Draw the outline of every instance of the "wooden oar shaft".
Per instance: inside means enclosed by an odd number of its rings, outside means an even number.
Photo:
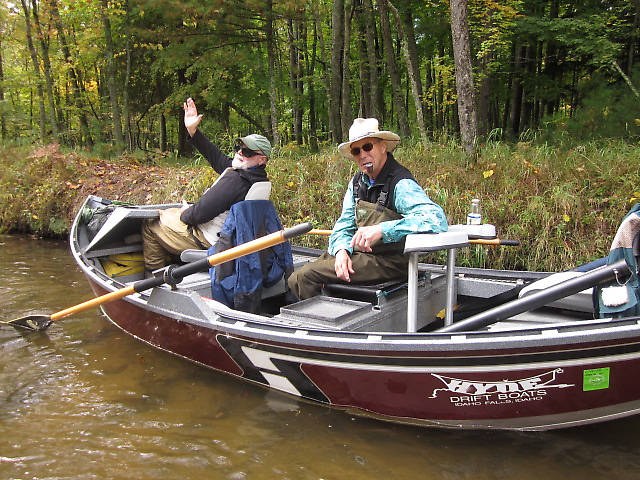
[[[55,313],[50,316],[51,321],[55,321],[61,319],[67,316],[87,310],[108,302],[116,300],[135,293],[133,285],[89,300],[82,303],[65,309]]]
[[[333,230],[319,229],[313,229],[308,232],[310,234],[320,235],[324,235],[328,236],[331,235],[332,231]]]
[[[265,249],[286,241],[284,235],[284,231],[278,231],[229,249],[210,256],[207,259],[210,266],[214,266],[240,257],[258,250]]]

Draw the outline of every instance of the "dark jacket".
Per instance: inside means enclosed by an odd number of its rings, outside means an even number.
[[[204,193],[199,200],[184,211],[180,218],[185,224],[194,226],[205,223],[226,211],[234,204],[244,199],[253,182],[268,181],[265,165],[249,169],[238,169],[229,172]],[[232,167],[232,158],[223,154],[217,146],[206,138],[198,129],[191,140],[200,153],[207,159],[213,169],[220,175],[227,168]]]

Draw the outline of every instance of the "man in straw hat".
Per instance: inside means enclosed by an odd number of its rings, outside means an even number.
[[[238,139],[235,146],[233,158],[227,156],[198,129],[202,116],[198,112],[193,100],[189,97],[183,105],[185,126],[193,143],[199,151],[208,161],[213,169],[220,175],[214,184],[192,205],[184,204],[182,208],[174,208],[161,210],[159,219],[148,221],[143,225],[143,253],[146,271],[151,271],[164,267],[170,259],[187,249],[205,249],[216,243],[228,211],[232,205],[245,199],[246,194],[254,183],[268,181],[265,165],[271,153],[271,145],[268,139],[258,134],[247,135]]]
[[[394,279],[406,278],[408,259],[403,253],[405,235],[420,232],[443,232],[448,228],[445,214],[440,206],[431,201],[409,171],[397,162],[391,153],[400,142],[399,136],[389,131],[380,131],[376,118],[356,118],[349,131],[349,141],[338,145],[339,152],[357,163],[359,170],[350,182],[343,201],[343,209],[330,237],[328,251],[292,274],[287,282],[292,293],[302,300],[318,294],[325,283],[375,284]]]

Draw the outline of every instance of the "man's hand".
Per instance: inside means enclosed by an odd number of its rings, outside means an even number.
[[[350,282],[350,274],[356,273],[353,269],[352,262],[350,257],[347,251],[343,249],[343,250],[338,251],[335,257],[335,272],[338,278],[346,282]]]
[[[191,138],[195,133],[200,122],[202,118],[202,115],[198,115],[197,109],[195,104],[192,98],[188,98],[183,105],[184,113],[184,123],[187,130]]]
[[[364,252],[372,252],[371,246],[376,242],[382,238],[382,228],[378,225],[371,226],[365,226],[358,229],[351,241],[350,246]]]

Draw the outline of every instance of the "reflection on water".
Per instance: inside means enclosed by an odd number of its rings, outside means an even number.
[[[192,478],[251,479],[546,479],[636,479],[640,473],[640,417],[581,428],[542,433],[480,432],[445,431],[388,424],[297,401],[192,364],[141,344],[115,328],[96,310],[75,315],[51,326],[45,333],[21,333],[9,327],[0,328],[0,478],[137,478],[188,479]],[[34,313],[51,313],[90,298],[90,291],[63,242],[36,241],[25,237],[0,236],[0,302],[6,320]]]

